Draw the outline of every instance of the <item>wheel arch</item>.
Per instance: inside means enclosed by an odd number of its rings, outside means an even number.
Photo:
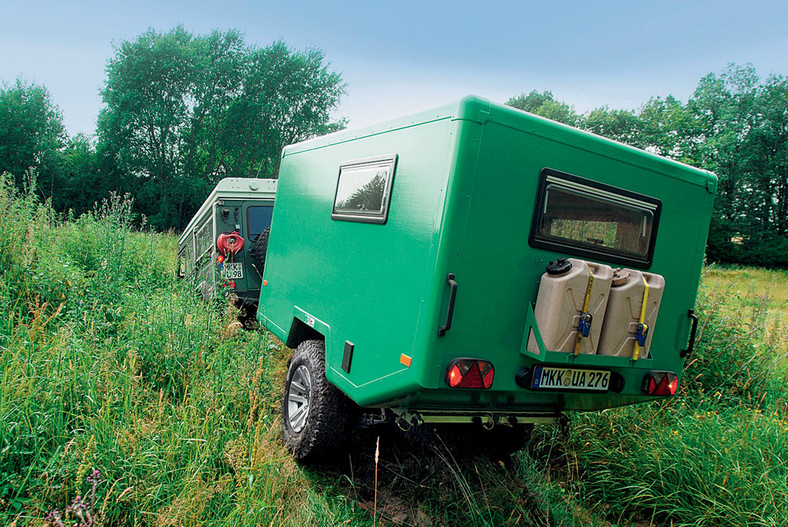
[[[295,349],[303,342],[309,340],[318,340],[325,341],[327,337],[317,329],[309,325],[303,320],[301,320],[298,316],[294,316],[287,337],[285,344],[288,348]]]

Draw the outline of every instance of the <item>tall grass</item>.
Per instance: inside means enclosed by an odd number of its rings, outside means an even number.
[[[116,195],[79,219],[59,219],[47,204],[38,202],[33,194],[16,194],[6,178],[0,178],[0,262],[0,304],[6,314],[0,326],[0,524],[40,525],[51,509],[65,513],[77,496],[86,496],[94,469],[102,474],[91,509],[97,525],[283,525],[366,523],[366,514],[316,487],[292,461],[278,440],[278,393],[285,354],[279,343],[260,333],[238,331],[232,311],[201,303],[189,286],[174,279],[175,237],[132,230],[130,201]],[[66,525],[78,519],[65,517]]]
[[[777,526],[788,525],[788,400],[784,339],[773,339],[776,326],[766,323],[763,296],[760,302],[750,302],[748,297],[732,299],[727,291],[702,288],[698,306],[702,322],[699,345],[686,368],[681,397],[672,400],[574,416],[568,436],[561,438],[555,429],[544,429],[535,446],[534,456],[548,461],[555,467],[563,467],[562,476],[575,500],[582,501],[589,510],[615,524]]]
[[[784,328],[774,316],[774,298],[705,288],[699,302],[702,324],[696,353],[687,366],[679,399],[573,416],[567,428],[541,426],[528,449],[507,460],[452,455],[442,448],[423,450],[383,434],[378,479],[374,479],[376,430],[358,434],[346,461],[329,467],[306,468],[295,465],[280,441],[279,404],[288,351],[267,333],[240,331],[232,308],[202,303],[189,285],[174,279],[175,236],[134,229],[129,199],[114,196],[79,218],[61,218],[31,193],[16,193],[5,177],[0,177],[0,307],[0,432],[0,524],[39,525],[55,509],[67,526],[77,522],[75,498],[90,496],[95,469],[102,475],[90,507],[93,525],[373,525],[372,510],[378,510],[377,525],[788,525],[788,419]]]

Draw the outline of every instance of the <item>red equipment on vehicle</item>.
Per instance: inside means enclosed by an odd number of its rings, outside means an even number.
[[[244,238],[236,231],[220,234],[217,239],[217,249],[224,255],[235,254],[241,251],[244,245]]]

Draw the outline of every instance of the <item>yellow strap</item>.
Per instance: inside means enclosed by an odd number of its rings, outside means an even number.
[[[647,306],[649,290],[649,285],[644,275],[642,275],[643,280],[645,288],[639,320],[639,324],[644,324],[646,315]],[[633,352],[633,360],[638,360],[641,348],[636,339]]]
[[[593,285],[594,280],[594,276],[590,266],[586,263],[587,268],[589,275],[589,279],[587,285],[584,301],[583,309],[583,313],[587,313],[589,308],[591,293]],[[575,346],[574,351],[574,355],[576,356],[579,354],[582,337],[579,327],[580,323],[579,321]]]

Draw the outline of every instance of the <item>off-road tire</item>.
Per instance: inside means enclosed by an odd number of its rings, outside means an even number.
[[[325,351],[324,342],[319,340],[306,340],[298,346],[289,362],[282,404],[282,415],[284,443],[296,460],[306,463],[328,462],[346,442],[348,425],[349,401],[343,393],[327,381],[325,374]],[[304,406],[297,403],[306,398],[307,410],[301,410]],[[309,386],[304,386],[304,375],[308,376]],[[305,391],[308,397],[303,397]]]
[[[254,266],[262,278],[265,265],[267,249],[270,233],[270,227],[267,227],[256,239],[250,250],[251,259]]]
[[[238,315],[238,320],[246,330],[254,330],[258,329],[258,326],[256,318],[257,310],[257,304],[249,302],[250,303],[242,302],[240,303]]]

